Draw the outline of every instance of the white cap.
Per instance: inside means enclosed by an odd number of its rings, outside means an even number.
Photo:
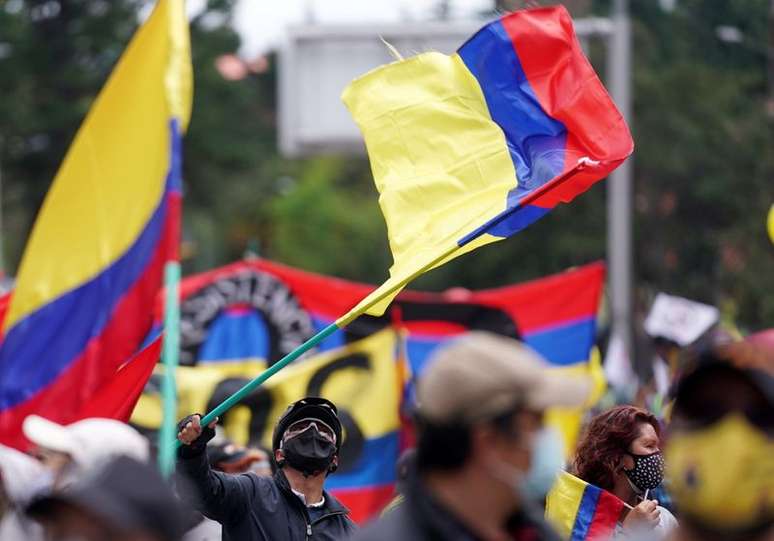
[[[36,489],[41,488],[40,484],[45,481],[46,468],[37,460],[15,449],[0,444],[0,481],[7,495],[12,502],[23,505],[35,495]]]
[[[65,426],[36,415],[29,415],[23,422],[23,434],[32,442],[40,447],[68,454],[80,468],[89,468],[98,467],[113,458],[122,455],[128,456],[142,462],[148,462],[150,454],[149,444],[146,438],[130,426],[118,420],[102,418],[89,418]]]

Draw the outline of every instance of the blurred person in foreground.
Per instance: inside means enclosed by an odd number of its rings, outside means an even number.
[[[215,436],[215,421],[203,429],[197,413],[180,421],[178,437],[182,444],[178,450],[178,471],[190,479],[197,489],[200,503],[193,502],[205,516],[221,523],[223,527],[223,538],[227,540],[281,540],[347,539],[354,530],[354,525],[348,517],[348,510],[323,488],[325,478],[336,470],[342,441],[342,428],[335,405],[324,398],[307,397],[290,405],[277,422],[273,436],[273,450],[278,470],[272,478],[260,477],[252,472],[236,475],[213,471],[206,455],[206,443]]]
[[[207,453],[210,466],[213,470],[233,474],[252,472],[261,477],[272,477],[273,473],[268,451],[261,448],[255,447],[244,447],[225,439],[217,443],[210,442],[207,447]],[[220,523],[205,517],[196,511],[191,511],[190,520],[187,532],[184,537],[184,541],[213,541],[222,539],[222,527]]]
[[[406,488],[406,484],[410,476],[413,472],[415,468],[416,456],[416,448],[411,447],[403,451],[396,462],[396,474],[395,495],[391,501],[385,506],[381,512],[381,517],[393,511],[403,504],[405,498],[404,495]]]
[[[36,415],[29,415],[23,422],[23,434],[34,446],[34,454],[50,472],[51,480],[49,488],[61,488],[73,482],[91,470],[97,469],[117,456],[129,456],[141,462],[148,462],[150,454],[149,441],[137,431],[125,423],[114,419],[100,418],[88,418],[65,426]]]
[[[616,526],[614,538],[658,540],[666,539],[678,525],[675,517],[655,500],[648,498],[649,493],[660,485],[664,477],[664,460],[661,448],[661,429],[656,417],[646,410],[633,406],[619,406],[601,413],[592,419],[578,444],[573,465],[573,472],[578,478],[613,494],[625,503],[626,507]]]
[[[43,539],[43,531],[39,526],[25,516],[24,511],[27,505],[38,493],[41,486],[46,489],[50,486],[48,470],[37,460],[15,449],[0,444],[0,541],[11,540],[34,540]]]
[[[415,418],[417,426],[416,467],[409,469],[404,488],[405,501],[391,512],[356,535],[355,540],[457,540],[474,541],[529,540],[538,541],[559,539],[542,518],[542,509],[535,509],[535,502],[542,501],[562,463],[562,443],[559,434],[543,426],[542,414],[546,408],[559,405],[573,406],[582,404],[590,392],[590,382],[577,378],[568,378],[551,373],[546,364],[539,356],[520,342],[484,332],[471,332],[435,352],[418,383]]]
[[[182,516],[177,499],[154,467],[144,464],[126,456],[120,456],[66,488],[34,501],[27,510],[28,515],[42,524],[46,532],[46,539],[66,541],[179,541],[182,531]]]
[[[681,514],[681,525],[674,541],[774,541],[774,351],[749,339],[717,347],[699,358],[698,366],[678,383],[673,407],[669,441],[666,449],[667,469],[673,494]]]

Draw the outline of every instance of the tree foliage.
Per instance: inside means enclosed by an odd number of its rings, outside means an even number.
[[[766,79],[767,0],[716,1],[680,0],[674,12],[664,12],[654,0],[631,0],[634,25],[635,245],[635,282],[643,302],[659,289],[726,306],[750,329],[774,323],[774,249],[765,234],[765,214],[774,197],[771,119],[765,115]],[[215,67],[218,57],[238,51],[239,39],[231,27],[233,0],[210,1],[192,21],[192,46],[195,76],[194,112],[185,145],[184,263],[188,271],[202,270],[239,258],[248,246],[256,244],[261,255],[312,270],[375,283],[384,278],[391,261],[368,163],[363,157],[327,156],[291,161],[279,156],[276,141],[276,58],[239,81],[226,80]],[[82,118],[150,3],[146,0],[8,0],[0,6],[0,163],[3,181],[3,235],[8,270],[17,265],[32,219]],[[570,205],[565,205],[515,237],[463,257],[419,279],[416,287],[493,287],[604,258],[606,233],[605,184],[600,183]],[[736,44],[718,39],[717,26],[737,27],[744,39]],[[608,14],[610,1],[591,2],[598,15]],[[604,73],[604,55],[594,54],[595,65]]]
[[[772,153],[772,119],[766,115],[766,57],[768,0],[743,0],[721,3],[693,0],[681,0],[672,13],[661,11],[657,2],[632,2],[635,20],[634,131],[637,148],[635,157],[636,265],[638,283],[651,289],[666,290],[719,305],[735,313],[742,323],[752,327],[774,324],[774,249],[766,236],[765,223],[766,212],[774,199],[774,157]],[[742,42],[727,42],[719,38],[723,26],[738,29]]]

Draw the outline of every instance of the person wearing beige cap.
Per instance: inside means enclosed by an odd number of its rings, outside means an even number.
[[[559,539],[542,518],[541,510],[533,508],[549,489],[562,464],[562,445],[558,434],[543,426],[542,414],[550,406],[579,406],[586,400],[591,390],[591,381],[555,374],[540,356],[519,341],[483,332],[471,332],[443,347],[434,354],[418,383],[415,419],[417,430],[417,451],[415,465],[406,482],[404,503],[356,535],[355,541],[373,541],[389,539],[491,541],[526,539],[538,541]]]

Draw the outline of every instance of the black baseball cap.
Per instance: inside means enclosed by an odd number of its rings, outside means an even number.
[[[244,458],[247,453],[247,449],[237,445],[229,441],[225,441],[217,444],[211,444],[207,446],[207,454],[210,465],[214,467],[222,463],[228,464],[236,462]]]
[[[774,376],[763,370],[741,366],[714,356],[705,357],[678,381],[673,391],[675,400],[672,410],[672,428],[696,428],[713,424],[732,411],[737,411],[744,414],[750,422],[762,429],[769,431],[774,430]]]
[[[336,449],[338,454],[341,448],[342,432],[341,422],[338,417],[338,412],[336,406],[328,400],[320,397],[306,397],[293,403],[287,408],[278,421],[274,431],[272,443],[272,451],[279,449],[281,440],[284,433],[290,425],[299,420],[308,418],[317,419],[328,425],[333,429],[336,436]]]

